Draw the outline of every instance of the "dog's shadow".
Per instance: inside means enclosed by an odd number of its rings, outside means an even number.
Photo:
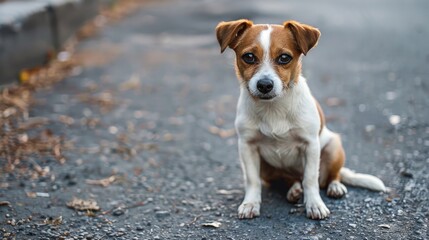
[[[270,192],[272,192],[281,195],[285,197],[287,193],[291,186],[287,184],[284,180],[274,180],[267,184],[265,185],[265,189]]]
[[[287,199],[287,194],[290,187],[284,180],[274,180],[268,184],[264,184],[262,191],[262,197],[261,216],[268,218],[279,219],[288,219],[290,218],[297,219],[297,216],[300,220],[305,220],[305,210],[302,199],[295,203],[290,203]]]

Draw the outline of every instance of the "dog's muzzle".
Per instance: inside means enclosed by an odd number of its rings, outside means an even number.
[[[256,97],[263,100],[268,100],[273,98],[276,96],[273,90],[274,86],[274,82],[272,80],[265,78],[264,79],[258,80],[258,81],[256,85],[258,91],[257,92]]]

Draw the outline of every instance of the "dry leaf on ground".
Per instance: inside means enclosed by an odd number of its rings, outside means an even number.
[[[18,125],[18,130],[24,131],[29,129],[33,129],[42,125],[44,125],[48,124],[50,120],[48,118],[44,117],[33,117],[28,119],[24,122],[23,122]]]
[[[106,92],[101,92],[96,94],[90,93],[85,93],[78,95],[78,99],[82,102],[93,105],[99,107],[102,112],[107,112],[111,110],[116,106],[118,105],[118,101],[113,95],[111,92],[105,91]]]
[[[73,119],[72,117],[65,115],[60,115],[59,114],[58,119],[61,123],[68,125],[71,125],[75,123],[74,117]]]
[[[66,203],[69,208],[72,208],[79,211],[86,211],[84,210],[96,211],[100,210],[100,208],[95,200],[89,199],[91,200],[85,200],[77,198],[73,198],[70,202]]]
[[[47,65],[29,69],[24,69],[20,72],[19,77],[21,84],[17,85],[6,86],[0,90],[0,159],[5,159],[5,161],[0,161],[0,167],[7,172],[19,171],[27,173],[33,177],[37,175],[34,172],[31,167],[27,167],[25,163],[30,156],[39,155],[52,155],[63,164],[66,159],[60,155],[63,148],[57,147],[64,142],[62,139],[54,134],[44,137],[38,134],[41,130],[40,127],[50,122],[48,119],[40,117],[29,118],[29,114],[30,108],[34,101],[32,94],[35,90],[50,86],[70,75],[79,75],[81,71],[81,66],[90,60],[94,60],[93,64],[98,62],[105,63],[112,59],[120,53],[121,49],[113,48],[109,45],[103,47],[108,50],[106,53],[92,52],[95,56],[85,55],[82,59],[82,55],[75,54],[75,47],[79,39],[93,35],[97,30],[103,26],[105,22],[118,20],[119,19],[143,5],[140,0],[129,0],[118,3],[103,10],[101,14],[93,21],[91,21],[78,31],[78,39],[71,39],[68,44],[64,46],[64,50],[58,54],[57,59],[52,59]],[[100,94],[95,97],[85,96],[83,100],[100,105],[106,111],[116,105],[110,94]],[[69,125],[74,124],[74,119],[67,116],[60,116],[58,120],[63,123]],[[93,120],[87,123],[91,128],[96,125]],[[0,183],[0,188],[4,187],[6,183]],[[52,152],[53,146],[57,146]]]
[[[11,206],[11,203],[8,201],[0,201],[0,206]]]
[[[36,198],[37,196],[35,192],[26,192],[27,197],[32,198]]]
[[[43,224],[52,225],[58,225],[62,224],[63,220],[62,216],[60,216],[56,218],[50,218],[52,217],[46,218],[43,222]]]
[[[116,177],[114,176],[112,176],[107,178],[96,180],[87,179],[86,182],[87,184],[94,185],[103,186],[101,187],[106,187],[113,183],[116,179]]]

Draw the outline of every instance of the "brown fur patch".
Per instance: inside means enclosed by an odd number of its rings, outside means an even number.
[[[242,34],[249,28],[254,24],[250,21],[246,19],[241,19],[239,20],[227,22],[220,22],[217,26],[215,30],[216,32],[217,39],[221,48],[221,53],[228,47],[233,48],[235,47]]]
[[[297,49],[302,53],[305,55],[309,52],[308,51],[316,45],[319,39],[321,34],[319,30],[318,29],[311,26],[294,21],[286,21],[283,25],[292,32],[293,35],[295,40]]]
[[[344,166],[345,158],[345,153],[341,143],[341,137],[336,133],[329,143],[322,149],[321,154],[319,184],[321,188],[325,188],[334,180],[340,181],[340,169]]]
[[[291,80],[298,81],[301,70],[300,53],[296,46],[293,34],[290,30],[283,27],[279,25],[272,25],[273,30],[271,36],[270,57],[272,60],[274,69],[280,78],[284,82],[284,86],[288,86]],[[292,60],[287,64],[282,65],[276,63],[276,59],[282,54],[287,54],[291,56]]]
[[[261,62],[263,58],[263,49],[259,41],[260,34],[263,30],[267,29],[267,25],[254,25],[247,31],[243,35],[240,39],[237,45],[233,50],[235,51],[236,55],[236,71],[237,75],[241,80],[245,82],[249,81],[259,68]],[[244,62],[241,57],[246,53],[252,53],[257,58],[257,62],[254,64],[248,64]]]
[[[322,131],[325,124],[325,117],[322,109],[318,101],[314,98],[316,105],[319,115],[320,119],[320,126],[319,135],[320,135]]]

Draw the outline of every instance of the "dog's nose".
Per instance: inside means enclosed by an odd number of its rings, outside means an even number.
[[[257,82],[257,88],[261,93],[265,94],[270,92],[273,88],[273,81],[268,79],[262,79]]]

